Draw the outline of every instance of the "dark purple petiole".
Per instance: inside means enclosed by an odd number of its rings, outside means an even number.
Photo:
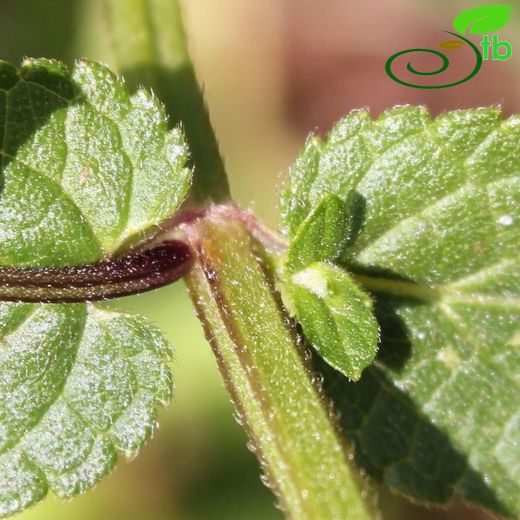
[[[189,247],[183,241],[169,240],[151,249],[125,256],[92,264],[74,267],[26,268],[0,268],[0,301],[55,303],[91,301],[106,299],[148,291],[176,281],[186,273],[191,265],[192,255]]]

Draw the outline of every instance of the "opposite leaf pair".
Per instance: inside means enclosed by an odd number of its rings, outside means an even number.
[[[0,62],[0,133],[2,140],[0,183],[0,265],[8,267],[39,267],[81,265],[111,257],[154,231],[155,227],[175,212],[187,193],[192,172],[186,167],[187,147],[180,129],[169,130],[162,105],[144,90],[131,96],[118,78],[103,65],[79,61],[71,72],[56,61],[26,60],[19,71],[5,62]],[[171,393],[171,375],[166,361],[171,358],[171,349],[159,332],[143,318],[115,313],[93,304],[47,305],[0,303],[0,516],[6,516],[22,510],[42,499],[50,488],[59,496],[70,497],[93,487],[116,465],[117,449],[132,457],[154,431],[156,406],[167,402]]]
[[[497,109],[457,111],[432,120],[424,108],[399,107],[373,121],[366,111],[354,111],[334,128],[325,142],[313,137],[291,170],[290,184],[283,201],[283,217],[291,241],[281,274],[286,304],[302,324],[306,337],[329,363],[354,380],[375,357],[379,329],[372,313],[372,301],[356,284],[370,291],[381,330],[380,363],[367,369],[358,384],[332,374],[326,378],[326,387],[335,386],[336,404],[346,410],[341,419],[345,434],[354,442],[359,463],[401,493],[428,502],[448,502],[455,491],[468,500],[511,516],[520,513],[519,389],[520,207],[520,122],[517,116],[504,121]],[[79,62],[71,73],[53,61],[27,61],[20,72],[5,64],[0,65],[0,128],[3,138],[0,207],[0,264],[11,267],[80,265],[114,255],[145,236],[177,210],[188,190],[191,172],[186,167],[187,149],[180,130],[169,131],[161,104],[143,91],[130,97],[119,80],[103,66]],[[14,513],[42,498],[49,486],[65,497],[94,485],[112,467],[116,447],[132,454],[152,430],[154,405],[168,398],[169,376],[164,361],[168,353],[161,338],[141,319],[111,314],[94,305],[47,306],[0,306],[0,365],[0,465],[8,478],[0,481],[0,513]],[[106,362],[107,378],[121,365],[113,385],[106,387],[99,377]]]
[[[340,257],[353,232],[353,217],[349,206],[334,194],[323,198],[292,234],[282,273],[284,302],[300,323],[307,340],[329,364],[353,380],[358,380],[363,369],[373,361],[377,351],[378,337],[378,324],[372,312],[371,298],[359,288],[343,269],[332,263]],[[348,197],[351,206],[354,197]]]

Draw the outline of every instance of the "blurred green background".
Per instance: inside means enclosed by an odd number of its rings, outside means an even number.
[[[518,91],[520,68],[515,52],[508,64],[492,64],[470,85],[445,92],[426,93],[393,84],[384,75],[384,60],[398,50],[443,39],[441,29],[450,29],[452,17],[457,11],[484,3],[460,1],[441,4],[432,0],[400,0],[395,2],[319,0],[185,0],[185,14],[196,70],[204,87],[236,200],[272,224],[276,224],[275,203],[280,180],[310,130],[326,131],[332,121],[356,106],[369,106],[376,112],[394,103],[426,103],[435,112],[450,108],[502,102],[505,112],[520,111]],[[160,412],[160,426],[154,438],[130,464],[122,460],[118,468],[96,490],[67,503],[50,496],[45,503],[19,516],[20,520],[96,519],[100,520],[175,519],[281,519],[270,492],[260,483],[257,459],[247,450],[245,436],[233,417],[233,413],[210,349],[203,337],[182,283],[153,292],[117,301],[117,307],[141,313],[152,319],[176,346],[174,369],[176,389],[173,405]],[[2,0],[0,7],[0,57],[15,63],[25,56],[58,58],[70,63],[76,56],[112,62],[101,0]],[[452,518],[482,519],[485,516],[456,502],[448,512],[422,509],[380,490],[385,520]],[[505,32],[513,43],[520,26],[516,18]]]

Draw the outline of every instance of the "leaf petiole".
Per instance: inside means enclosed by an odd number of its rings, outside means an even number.
[[[128,295],[148,291],[176,281],[186,273],[191,264],[191,252],[186,244],[178,240],[169,240],[151,249],[91,264],[78,266],[35,268],[16,268],[6,267],[0,268],[0,300],[7,301],[55,303],[93,301]]]

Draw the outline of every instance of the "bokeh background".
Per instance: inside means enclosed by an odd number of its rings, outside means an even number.
[[[513,44],[513,57],[506,62],[488,62],[471,82],[448,89],[425,91],[404,87],[392,82],[384,73],[385,59],[399,50],[419,46],[431,48],[446,38],[442,30],[450,30],[453,17],[462,10],[486,4],[478,1],[394,0],[185,0],[185,17],[198,76],[204,86],[212,118],[224,154],[235,199],[274,225],[277,221],[274,202],[287,168],[310,131],[325,133],[333,122],[353,108],[368,106],[375,115],[391,105],[407,103],[426,104],[435,115],[443,110],[490,104],[501,104],[506,114],[520,111],[520,8],[513,12],[511,23],[499,34]],[[67,503],[50,496],[45,503],[19,516],[20,520],[67,520],[71,519],[128,520],[282,519],[269,491],[260,483],[257,460],[247,449],[244,434],[233,418],[233,412],[216,366],[183,288],[182,283],[153,292],[117,301],[117,307],[138,312],[151,318],[177,347],[174,368],[176,383],[175,400],[169,408],[160,412],[160,426],[154,438],[130,464],[122,460],[118,468],[96,490]],[[26,56],[56,57],[70,63],[76,56],[111,62],[110,43],[106,30],[102,0],[1,0],[0,5],[0,58],[16,63]],[[422,509],[380,488],[384,520],[480,519],[489,517],[456,501],[448,510]],[[463,52],[455,62],[461,71],[471,65]],[[515,7],[516,0],[503,1]]]

